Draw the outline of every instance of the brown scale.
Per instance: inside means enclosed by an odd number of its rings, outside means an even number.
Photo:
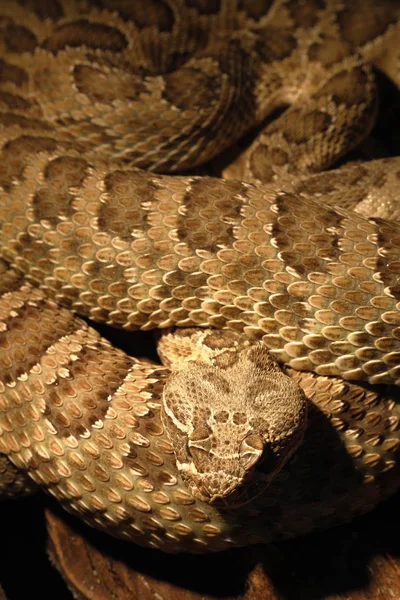
[[[372,128],[377,106],[376,66],[398,83],[395,46],[400,10],[396,2],[344,4],[339,10],[333,2],[187,0],[144,3],[7,1],[1,5],[0,44],[0,253],[14,268],[1,264],[0,401],[1,472],[8,454],[14,466],[2,478],[5,489],[19,492],[24,472],[88,522],[115,535],[169,551],[200,552],[287,537],[339,523],[368,510],[398,487],[398,429],[397,390],[385,384],[399,383],[400,357],[398,189],[399,161],[395,158],[353,165],[319,174],[353,148]],[[225,398],[235,387],[225,377],[242,362],[230,354],[232,348],[246,352],[248,342],[262,341],[256,374],[279,368],[265,350],[286,367],[281,379],[300,386],[309,412],[305,434],[302,408],[287,421],[288,435],[264,427],[263,405],[238,451],[234,432],[246,424],[247,415],[236,409],[230,419]],[[226,330],[227,348],[218,349],[214,333],[185,333],[161,340],[160,353],[168,367],[139,362],[116,349],[60,304],[82,315],[127,329],[208,326]],[[196,387],[190,359],[218,368],[218,376],[204,368],[198,384],[217,388],[223,408],[215,413],[211,438],[201,416],[214,414],[198,406],[191,419],[164,400],[176,370],[189,363],[185,385]],[[258,128],[262,131],[225,173],[244,182],[164,174],[193,168],[234,144],[246,131]],[[209,444],[219,452],[226,425],[232,434],[221,457],[226,481],[208,466],[203,453]],[[229,489],[232,455],[256,467],[239,476],[236,490]],[[284,104],[291,106],[269,123],[270,112]],[[384,387],[348,383],[345,379],[361,379]],[[217,502],[203,500],[210,490],[216,490]],[[276,458],[269,463],[264,441]],[[195,469],[202,482],[193,486]],[[194,351],[193,336],[202,342]],[[257,384],[246,391],[255,397]]]
[[[77,318],[75,331],[68,335],[53,325],[62,322],[63,315],[71,317],[65,309],[57,309],[48,301],[58,316],[50,329],[43,312],[42,330],[53,334],[53,345],[38,357],[41,367],[35,366],[13,386],[5,384],[1,396],[1,450],[9,455],[17,467],[29,470],[31,477],[58,498],[64,506],[94,526],[104,528],[114,535],[168,551],[186,550],[200,552],[300,534],[314,528],[329,526],[366,511],[397,487],[399,441],[398,432],[399,416],[394,396],[380,396],[371,389],[332,378],[317,377],[308,373],[288,372],[303,389],[307,398],[309,417],[305,436],[293,459],[278,474],[267,491],[250,503],[231,509],[202,502],[190,494],[176,470],[173,449],[160,417],[160,400],[163,387],[169,372],[167,368],[149,364],[141,365],[114,348]],[[163,338],[162,356],[165,352],[178,361],[183,342],[194,334],[182,329],[183,338],[172,334]],[[211,352],[225,348],[213,332],[205,336],[199,353],[208,347]],[[55,382],[55,371],[70,387],[54,396],[51,391]],[[102,373],[106,373],[112,386],[119,384],[108,400],[104,397],[105,383]],[[30,287],[24,284],[15,295],[21,299]],[[234,347],[236,337],[229,333],[227,347]],[[226,422],[226,415],[216,415],[218,422]],[[40,318],[46,302],[42,295],[44,303],[38,309]],[[90,364],[90,356],[96,357],[96,364]],[[13,278],[14,272],[7,272],[7,276]]]

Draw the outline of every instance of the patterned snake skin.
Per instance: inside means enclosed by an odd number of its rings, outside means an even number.
[[[374,124],[378,103],[375,67],[400,85],[399,60],[400,4],[392,1],[186,0],[115,1],[7,0],[0,5],[0,465],[3,495],[13,495],[40,485],[89,524],[139,544],[169,551],[204,552],[298,535],[343,522],[367,511],[400,487],[400,408],[397,399],[400,380],[400,233],[398,200],[400,159],[392,158],[353,164],[322,173],[366,137]],[[133,358],[112,345],[75,314],[129,330],[183,328],[161,337],[159,351],[165,366]],[[223,173],[228,180],[184,173],[221,154],[250,130],[259,134]],[[282,105],[291,105],[272,120],[267,117]]]

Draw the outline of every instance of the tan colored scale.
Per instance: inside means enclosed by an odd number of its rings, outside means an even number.
[[[270,195],[269,188],[203,178],[183,178],[170,190],[171,177],[151,176],[150,182],[144,172],[126,171],[107,175],[105,181],[107,192],[101,193],[101,184],[97,183],[98,202],[94,200],[95,189],[90,177],[79,198],[74,199],[58,222],[49,203],[35,195],[29,205],[13,197],[21,194],[23,185],[16,187],[3,199],[0,217],[5,221],[1,238],[4,258],[25,272],[51,296],[79,313],[129,329],[195,325],[221,327],[244,332],[252,339],[262,339],[275,358],[297,369],[328,375],[340,375],[347,379],[366,379],[373,383],[397,382],[399,378],[400,321],[398,280],[400,259],[400,239],[397,225],[369,222],[362,217],[341,209],[322,208],[310,199],[283,192]],[[58,160],[58,173],[66,175],[60,158],[49,163],[50,167]],[[19,205],[22,213],[10,221],[9,216]],[[138,204],[137,199],[143,194],[152,198]]]
[[[308,407],[308,422],[304,437],[293,458],[284,466],[261,495],[250,486],[245,489],[256,496],[248,503],[235,505],[204,502],[190,493],[175,465],[175,455],[161,415],[164,384],[171,376],[168,368],[149,363],[142,364],[113,347],[84,323],[45,298],[42,292],[23,284],[2,295],[1,310],[9,314],[6,340],[14,335],[19,316],[30,307],[40,324],[40,343],[48,346],[31,356],[31,367],[21,359],[19,375],[11,377],[12,364],[6,372],[11,375],[2,386],[0,426],[0,451],[6,452],[19,469],[28,470],[33,480],[53,495],[67,508],[95,527],[100,527],[117,536],[163,550],[200,552],[300,534],[311,529],[341,522],[365,511],[396,489],[399,472],[399,414],[394,388],[382,397],[371,389],[331,378],[288,370],[289,379],[303,389]],[[183,337],[171,333],[162,338],[161,356],[170,355],[179,364],[186,342],[189,354],[192,335],[199,338],[199,332],[182,330]],[[196,343],[197,353],[212,352],[216,332],[204,332],[202,344]],[[17,328],[18,334],[24,336],[23,346],[27,345],[33,332]],[[65,335],[64,323],[71,323],[70,333]]]
[[[7,0],[0,7],[0,248],[1,262],[0,333],[0,472],[9,456],[13,465],[1,479],[6,494],[22,491],[24,473],[89,523],[120,537],[168,551],[202,552],[297,535],[347,520],[366,511],[399,487],[397,386],[400,381],[400,239],[398,199],[399,158],[375,160],[323,172],[356,146],[372,129],[378,107],[377,67],[397,84],[400,5],[396,2],[276,1],[228,0],[209,2],[176,0],[126,3],[59,0],[23,2]],[[165,366],[140,361],[115,348],[73,313],[127,329],[188,328],[162,337],[159,347]],[[246,131],[261,130],[247,149],[223,171],[226,180],[183,174],[233,147]],[[276,119],[267,118],[283,105],[290,105]]]

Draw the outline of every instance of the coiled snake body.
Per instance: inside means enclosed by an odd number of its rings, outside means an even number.
[[[221,0],[153,0],[149,3],[32,1],[2,2],[0,22],[0,186],[1,321],[0,342],[0,467],[4,472],[4,493],[16,493],[32,479],[88,523],[123,538],[168,551],[202,552],[297,535],[348,520],[366,511],[399,487],[399,409],[396,398],[400,377],[400,230],[396,220],[400,160],[393,158],[353,164],[320,174],[364,138],[372,128],[378,104],[373,64],[398,83],[399,72],[395,41],[399,31],[400,6],[394,2],[279,1]],[[132,358],[110,344],[73,313],[126,329],[185,328],[162,336],[158,347],[165,366]],[[225,172],[232,180],[184,174],[236,143],[247,130],[262,130]],[[266,117],[283,103],[291,106],[266,125]]]

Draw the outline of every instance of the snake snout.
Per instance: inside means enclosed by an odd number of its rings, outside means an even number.
[[[219,473],[202,474],[204,475],[196,481],[196,489],[193,493],[200,499],[205,502],[210,503],[224,502],[237,490],[241,484],[240,478],[230,476],[232,477],[227,478],[226,473],[219,472]]]

